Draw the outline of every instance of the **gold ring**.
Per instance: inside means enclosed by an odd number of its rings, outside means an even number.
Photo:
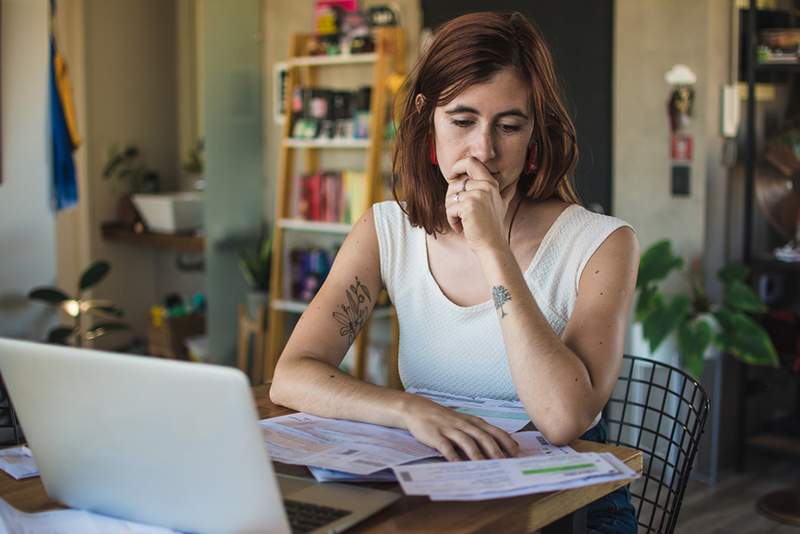
[[[467,183],[469,180],[469,178],[466,178],[463,183],[462,192],[465,192],[467,189]]]

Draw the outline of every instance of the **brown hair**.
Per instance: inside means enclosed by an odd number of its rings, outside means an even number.
[[[541,34],[522,14],[484,12],[463,15],[446,23],[438,29],[428,49],[418,61],[403,88],[396,145],[393,160],[393,193],[398,200],[398,187],[406,203],[405,210],[412,225],[423,228],[430,234],[441,233],[448,227],[445,212],[445,197],[447,186],[438,167],[431,164],[429,154],[433,131],[433,115],[436,107],[447,104],[469,86],[488,82],[500,69],[511,68],[530,87],[531,109],[534,125],[532,139],[538,146],[536,171],[522,177],[517,189],[533,199],[548,199],[555,196],[566,202],[580,203],[571,182],[578,155],[575,128],[562,100],[550,52]],[[417,94],[424,95],[424,103],[418,111],[415,100]]]

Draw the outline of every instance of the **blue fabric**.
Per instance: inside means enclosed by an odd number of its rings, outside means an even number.
[[[636,534],[637,530],[636,515],[635,510],[631,502],[629,489],[627,485],[595,501],[587,506],[587,532],[591,534]],[[603,420],[586,432],[580,439],[597,442],[607,443],[607,428]]]
[[[73,155],[73,145],[69,133],[64,112],[58,92],[56,83],[55,62],[56,49],[55,40],[51,36],[50,51],[50,105],[52,153],[52,161],[53,199],[56,210],[61,210],[74,206],[78,200],[78,193]]]

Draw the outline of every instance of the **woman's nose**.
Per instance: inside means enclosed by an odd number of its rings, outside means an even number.
[[[471,148],[471,156],[485,163],[495,158],[496,154],[492,132],[488,128],[477,132],[473,140]]]

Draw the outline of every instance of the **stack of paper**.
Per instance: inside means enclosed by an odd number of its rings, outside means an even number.
[[[480,500],[551,491],[619,480],[638,478],[637,474],[611,454],[579,453],[569,447],[557,447],[548,442],[541,433],[534,431],[519,431],[531,421],[521,403],[460,396],[427,390],[411,389],[407,391],[422,396],[459,412],[476,416],[510,433],[520,446],[519,457],[496,460],[446,462],[437,451],[419,443],[408,431],[364,423],[323,418],[301,413],[265,420],[260,422],[272,459],[284,463],[306,465],[318,481],[359,482],[399,482],[408,495],[426,495],[435,500]]]
[[[557,447],[548,442],[540,432],[536,431],[515,432],[512,437],[520,445],[519,457],[544,456],[562,456],[577,453],[572,447],[565,446]],[[335,470],[309,466],[310,471],[317,481],[322,482],[396,482],[397,478],[391,468],[384,469],[371,474],[361,475]],[[438,457],[413,462],[403,465],[418,465],[441,462],[445,462],[444,458]]]
[[[17,534],[84,534],[88,533],[99,534],[173,534],[178,532],[171,529],[143,524],[105,516],[81,510],[58,510],[35,513],[24,513],[14,508],[5,501],[0,498],[0,534],[12,533]]]
[[[27,446],[20,446],[0,450],[0,468],[17,480],[31,477],[38,476],[39,472],[31,451]]]
[[[390,467],[426,458],[438,456],[438,451],[420,443],[407,431],[365,423],[323,418],[300,413],[260,421],[270,455],[275,460],[283,463],[315,466],[360,475],[368,475]]]
[[[270,454],[274,460],[285,463],[318,467],[314,475],[326,480],[342,480],[349,473],[351,481],[362,481],[366,475],[371,475],[395,466],[439,456],[438,451],[420,443],[407,431],[399,429],[358,422],[324,418],[302,413],[262,420],[260,424]],[[409,392],[423,396],[459,412],[477,416],[510,433],[519,430],[531,421],[521,403],[452,395],[426,390],[411,390]],[[382,473],[376,478],[389,479],[387,473]],[[341,472],[332,474],[321,469]],[[366,480],[376,480],[371,477]]]
[[[405,493],[409,495],[425,495],[436,501],[448,500],[467,501],[491,499],[566,489],[619,480],[638,478],[638,474],[610,453],[576,453],[567,455],[555,455],[495,460],[487,460],[464,462],[452,462],[394,467],[393,470]]]

